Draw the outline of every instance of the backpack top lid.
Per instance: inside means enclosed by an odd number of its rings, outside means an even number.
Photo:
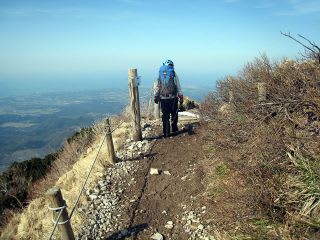
[[[173,61],[172,61],[168,59],[169,60],[167,60],[162,64],[167,66],[171,65],[174,66],[174,65]]]

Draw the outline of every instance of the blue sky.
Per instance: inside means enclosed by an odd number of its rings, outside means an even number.
[[[191,1],[185,0],[171,0],[145,1],[141,0],[69,1],[30,1],[0,0],[0,77],[1,91],[20,89],[33,89],[37,87],[44,90],[74,88],[97,88],[115,86],[126,86],[127,69],[136,66],[144,84],[149,84],[155,78],[159,67],[163,60],[169,58],[173,60],[183,85],[190,86],[213,86],[216,79],[228,74],[236,74],[245,63],[265,52],[271,59],[292,58],[298,57],[301,47],[289,39],[282,36],[280,31],[302,34],[320,44],[320,30],[316,27],[320,22],[320,0],[258,0],[254,1],[234,0],[218,0],[214,1],[204,0]]]

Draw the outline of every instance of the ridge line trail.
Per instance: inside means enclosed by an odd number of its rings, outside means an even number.
[[[163,235],[165,239],[182,240],[191,239],[220,240],[229,238],[225,233],[233,234],[255,232],[261,233],[262,229],[252,229],[252,219],[258,219],[266,217],[257,206],[257,203],[252,194],[252,185],[246,181],[242,174],[243,169],[234,169],[229,161],[238,161],[234,152],[230,151],[219,154],[209,146],[205,139],[206,131],[206,126],[201,124],[195,128],[194,134],[190,135],[185,133],[169,138],[162,138],[156,141],[152,148],[148,159],[142,159],[136,162],[138,168],[133,176],[136,182],[127,193],[134,203],[127,209],[127,225],[130,230],[142,226],[130,239],[144,240],[149,239],[154,233],[158,232]],[[150,175],[150,168],[156,168],[160,170],[160,175]],[[157,135],[161,131],[157,128],[153,130],[153,135]],[[166,227],[171,220],[173,227]],[[164,171],[168,171],[172,175],[166,175]]]
[[[242,169],[234,169],[229,161],[236,161],[235,154],[231,151],[219,153],[204,139],[207,133],[205,125],[200,125],[195,128],[194,134],[190,135],[183,133],[176,136],[149,142],[151,149],[147,152],[150,154],[130,158],[107,169],[104,179],[98,182],[98,186],[87,192],[89,198],[91,198],[87,211],[88,217],[88,225],[82,228],[85,232],[80,234],[81,239],[131,239],[139,240],[150,239],[155,233],[159,233],[167,240],[195,240],[199,239],[210,240],[217,240],[228,239],[224,233],[233,234],[250,232],[250,224],[254,218],[261,217],[255,203],[251,196],[252,186],[246,182],[242,174]],[[152,136],[158,136],[160,132],[159,124],[152,125]],[[142,142],[132,143],[128,142],[126,154],[132,155],[133,144],[142,144]],[[155,175],[149,174],[152,167],[159,170],[161,174]]]

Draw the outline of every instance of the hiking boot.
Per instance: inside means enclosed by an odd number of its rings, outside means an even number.
[[[163,137],[165,138],[167,138],[171,135],[167,134],[164,134]]]
[[[176,126],[172,126],[172,131],[173,133],[178,131],[178,127]]]

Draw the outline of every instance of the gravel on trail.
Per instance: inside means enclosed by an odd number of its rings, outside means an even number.
[[[120,161],[103,173],[100,180],[95,187],[86,191],[89,204],[88,208],[83,210],[86,220],[76,239],[188,239],[200,239],[211,240],[216,239],[209,234],[215,229],[207,219],[207,210],[206,202],[203,196],[204,187],[202,186],[203,172],[202,167],[198,162],[201,158],[201,141],[197,134],[190,135],[182,133],[174,137],[157,140],[150,138],[160,132],[159,123],[154,121],[144,124],[143,133],[145,140],[137,142],[128,139],[123,148],[116,153]]]

